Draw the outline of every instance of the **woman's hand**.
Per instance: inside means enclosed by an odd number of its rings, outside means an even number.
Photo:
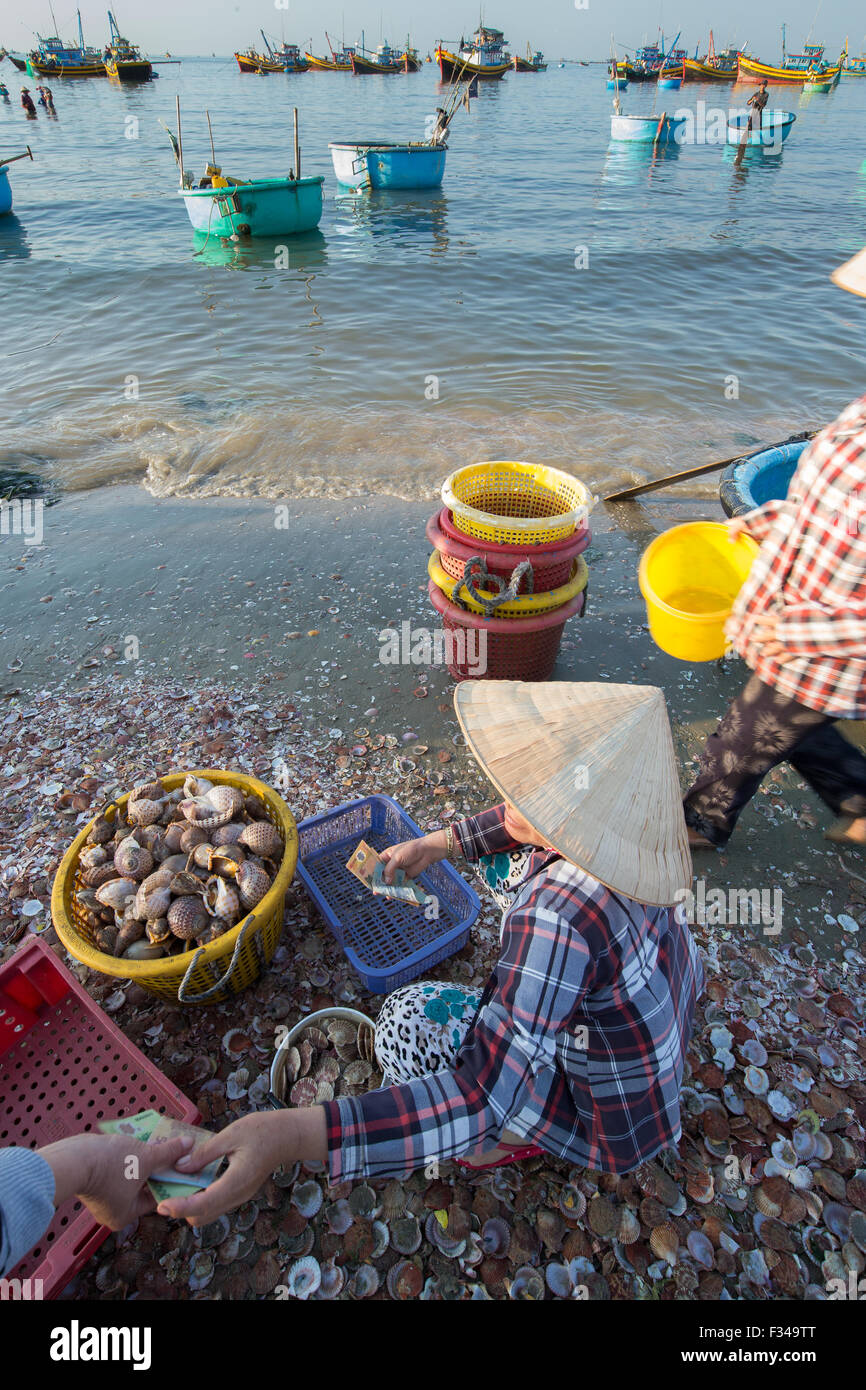
[[[285,1110],[250,1114],[239,1119],[176,1165],[181,1171],[193,1173],[222,1156],[229,1159],[228,1167],[210,1186],[187,1198],[172,1198],[162,1202],[157,1209],[160,1215],[180,1218],[197,1227],[207,1224],[226,1212],[234,1210],[255,1195],[274,1171],[283,1164],[305,1159],[327,1160],[327,1137],[324,1111],[321,1105],[302,1110]]]
[[[181,1156],[189,1153],[194,1141],[188,1137],[146,1143],[121,1135],[81,1134],[58,1141],[38,1151],[48,1163],[55,1176],[55,1207],[59,1206],[71,1196],[76,1195],[99,1223],[117,1231],[157,1205],[146,1183],[151,1174],[174,1166]]]
[[[736,540],[742,535],[749,536],[750,530],[747,521],[746,515],[733,518],[728,521],[728,531],[729,537],[732,542]]]
[[[414,880],[433,864],[445,858],[447,853],[445,830],[439,830],[419,838],[409,840],[381,850],[381,857],[386,866],[382,873],[385,883],[393,883],[396,869],[403,869],[407,878]]]
[[[778,636],[778,613],[760,615],[755,620],[750,635],[750,641],[761,647],[761,655],[766,658],[775,659],[781,666],[794,659],[794,654],[788,651]]]

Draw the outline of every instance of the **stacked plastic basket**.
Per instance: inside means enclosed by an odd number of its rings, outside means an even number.
[[[434,548],[428,564],[428,594],[444,625],[446,661],[453,678],[547,680],[553,672],[566,621],[584,612],[589,572],[582,554],[592,539],[587,520],[594,500],[579,480],[557,469],[520,462],[479,462],[455,471],[442,486],[443,508],[427,523],[426,534]]]

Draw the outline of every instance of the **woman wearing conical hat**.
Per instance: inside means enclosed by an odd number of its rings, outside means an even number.
[[[204,1145],[191,1170],[223,1154],[231,1158],[226,1174],[197,1197],[163,1203],[159,1211],[201,1224],[248,1199],[277,1165],[305,1159],[328,1161],[330,1182],[401,1174],[454,1158],[481,1167],[539,1151],[605,1172],[626,1173],[680,1138],[679,1093],[702,972],[696,948],[678,906],[691,888],[692,873],[672,739],[662,692],[654,688],[591,684],[478,681],[459,684],[454,696],[468,748],[506,801],[473,817],[391,849],[388,871],[401,867],[413,878],[445,856],[463,857],[480,868],[504,908],[498,960],[483,993],[439,981],[415,982],[386,998],[377,1021],[376,1052],[392,1084],[359,1097],[342,1097],[321,1106],[246,1116]]]

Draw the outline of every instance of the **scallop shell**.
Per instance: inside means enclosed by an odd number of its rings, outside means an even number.
[[[311,1047],[317,1051],[327,1050],[329,1044],[329,1040],[325,1033],[317,1027],[311,1026],[305,1030],[302,1035],[302,1039],[310,1044]]]
[[[421,1228],[415,1216],[409,1215],[393,1219],[390,1226],[390,1241],[393,1249],[402,1255],[407,1256],[414,1254],[420,1247],[422,1238]]]
[[[360,1300],[373,1296],[379,1290],[379,1275],[375,1268],[368,1264],[360,1264],[348,1286],[348,1292],[352,1298]]]
[[[174,899],[167,913],[168,923],[174,935],[182,940],[192,940],[210,924],[208,914],[200,898],[191,896],[183,896]]]
[[[336,1081],[340,1074],[340,1068],[338,1060],[330,1054],[327,1054],[320,1058],[315,1070],[314,1074],[316,1081],[328,1081],[332,1082]]]
[[[376,1063],[375,1048],[375,1034],[373,1029],[367,1025],[363,1025],[358,1029],[357,1038],[357,1048],[361,1058],[372,1063]]]
[[[779,1217],[782,1211],[782,1203],[776,1200],[770,1193],[765,1186],[761,1185],[754,1191],[754,1204],[759,1212],[768,1217],[774,1218]]]
[[[296,1183],[292,1192],[291,1200],[301,1214],[308,1220],[312,1219],[321,1209],[323,1202],[323,1195],[322,1190],[318,1183],[312,1180],[301,1183]]]
[[[320,1285],[315,1295],[316,1300],[332,1300],[338,1297],[345,1284],[345,1275],[343,1270],[333,1258],[323,1264],[320,1269]]]
[[[715,1253],[711,1240],[701,1231],[690,1231],[686,1242],[688,1250],[695,1262],[706,1270],[710,1270],[714,1267]]]
[[[313,1105],[317,1102],[318,1090],[318,1084],[312,1076],[303,1076],[293,1084],[290,1091],[290,1100],[294,1106],[305,1107]]]
[[[758,1066],[748,1065],[744,1072],[744,1085],[751,1094],[758,1096],[765,1096],[769,1089],[769,1079],[766,1072]]]
[[[326,1021],[326,1032],[331,1042],[336,1046],[347,1046],[356,1042],[356,1030],[348,1020],[337,1018]]]
[[[333,1082],[327,1079],[321,1079],[317,1081],[316,1094],[316,1103],[320,1104],[329,1102],[333,1100],[335,1094]]]
[[[372,1066],[370,1062],[362,1059],[348,1063],[343,1072],[343,1079],[348,1085],[355,1086],[363,1085],[370,1077],[372,1073]]]
[[[493,1217],[485,1221],[481,1229],[480,1241],[482,1249],[485,1254],[494,1258],[503,1258],[507,1255],[511,1238],[511,1229],[507,1222],[498,1217]]]
[[[567,1266],[559,1263],[551,1263],[546,1267],[545,1278],[548,1288],[555,1297],[565,1299],[570,1298],[574,1289],[574,1285]]]
[[[298,1046],[298,1051],[300,1059],[299,1076],[304,1077],[310,1072],[312,1062],[314,1054],[310,1043],[303,1038]]]
[[[622,1210],[617,1236],[618,1240],[624,1245],[630,1245],[639,1239],[641,1230],[640,1222],[635,1212],[627,1207]]]
[[[255,821],[245,826],[238,839],[238,843],[256,854],[266,858],[275,859],[282,856],[284,846],[282,837],[275,827],[268,820]]]
[[[582,1220],[587,1208],[587,1200],[583,1193],[577,1188],[569,1184],[561,1189],[559,1200],[559,1207],[562,1214],[568,1219],[576,1222]]]
[[[649,1244],[654,1254],[661,1260],[670,1265],[676,1264],[679,1248],[679,1236],[675,1227],[669,1222],[654,1228],[650,1233]]]
[[[545,1290],[545,1282],[538,1270],[528,1265],[524,1265],[517,1270],[513,1279],[508,1286],[508,1294],[510,1299],[528,1301],[543,1301]]]
[[[285,1077],[287,1082],[291,1084],[300,1077],[301,1059],[298,1048],[294,1045],[290,1045],[286,1050],[285,1063]]]
[[[424,1280],[422,1272],[416,1264],[408,1260],[403,1260],[396,1263],[388,1272],[386,1280],[387,1289],[391,1298],[397,1301],[407,1301],[418,1298],[423,1288]]]
[[[620,1221],[620,1214],[615,1205],[602,1195],[596,1195],[590,1200],[587,1215],[588,1224],[594,1233],[602,1237],[611,1237],[617,1232]]]
[[[287,1274],[287,1288],[290,1296],[305,1301],[320,1288],[322,1278],[321,1269],[317,1260],[312,1255],[308,1255],[293,1264]]]

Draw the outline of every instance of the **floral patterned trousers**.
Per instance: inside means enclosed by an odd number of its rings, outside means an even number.
[[[743,809],[753,797],[767,772],[786,760],[837,815],[866,816],[866,757],[835,728],[835,720],[780,694],[753,674],[741,694],[733,701],[714,734],[709,736],[700,760],[698,777],[684,798],[685,822],[719,847],[727,842]]]

